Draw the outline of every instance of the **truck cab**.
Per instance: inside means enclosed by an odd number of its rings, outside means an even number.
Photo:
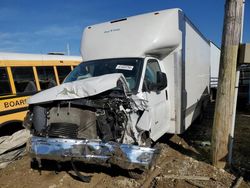
[[[135,97],[144,102],[147,107],[147,112],[144,112],[143,118],[147,118],[143,121],[147,121],[151,123],[143,123],[137,124],[138,128],[146,131],[150,138],[156,141],[162,133],[167,131],[167,127],[164,122],[167,122],[167,110],[168,103],[167,82],[167,77],[164,68],[161,64],[156,58],[150,57],[146,57],[144,58],[119,58],[96,60],[84,62],[71,72],[64,82],[66,83],[82,79],[117,73],[122,74],[125,78],[127,84],[130,91],[127,95],[132,97]]]

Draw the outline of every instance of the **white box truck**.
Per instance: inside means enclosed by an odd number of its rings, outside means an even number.
[[[41,92],[31,97],[28,101],[30,110],[24,125],[32,130],[32,136],[29,142],[29,151],[32,158],[41,159],[52,159],[58,161],[78,161],[106,165],[114,164],[126,169],[149,168],[154,160],[157,150],[150,147],[150,141],[156,141],[166,133],[179,134],[184,132],[200,114],[209,98],[210,64],[210,43],[183,13],[179,8],[167,10],[140,15],[89,26],[83,32],[81,47],[83,62],[70,73],[62,85]]]

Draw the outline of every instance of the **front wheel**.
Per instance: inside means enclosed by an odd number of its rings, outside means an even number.
[[[145,171],[138,169],[132,169],[134,170],[130,170],[128,171],[129,177],[131,177],[132,179],[139,180],[137,179],[142,179],[145,173]]]

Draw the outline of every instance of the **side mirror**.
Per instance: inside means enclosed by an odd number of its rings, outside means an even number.
[[[157,74],[157,90],[161,90],[167,87],[167,78],[165,73],[158,71]]]

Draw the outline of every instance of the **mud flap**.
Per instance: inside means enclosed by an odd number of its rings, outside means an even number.
[[[76,167],[74,163],[75,162],[73,158],[71,160],[71,164],[74,171],[78,178],[82,181],[86,183],[89,183],[91,181],[91,177],[93,176],[85,176],[80,173]]]

